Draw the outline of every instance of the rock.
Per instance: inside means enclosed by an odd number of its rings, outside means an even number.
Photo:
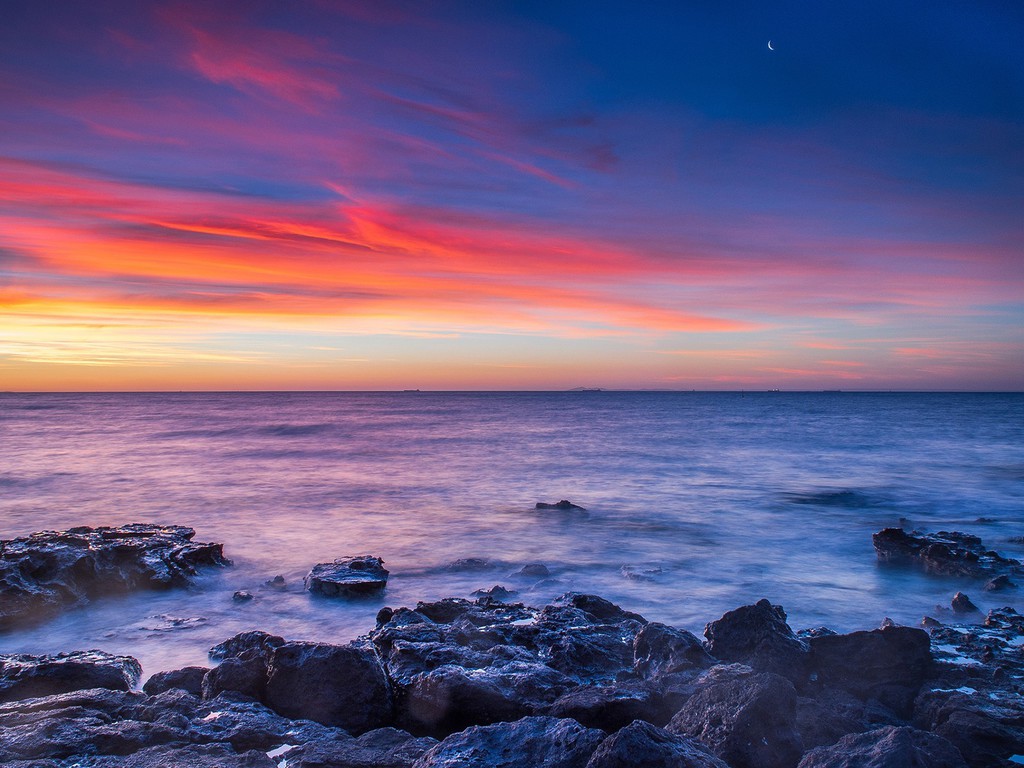
[[[535,509],[542,510],[583,511],[586,511],[586,509],[567,500],[563,499],[555,503],[549,503],[539,502],[535,505]]]
[[[580,610],[596,620],[610,622],[635,621],[646,625],[646,620],[641,615],[624,610],[613,603],[596,595],[581,593],[571,592],[560,596],[551,604],[555,606],[570,606]]]
[[[237,634],[229,639],[212,647],[209,651],[209,657],[216,662],[231,657],[238,657],[248,652],[252,652],[259,656],[268,660],[273,649],[279,647],[285,643],[284,638],[261,631],[255,630]]]
[[[668,724],[667,731],[697,740],[733,768],[794,768],[803,751],[802,743],[796,728],[796,691],[788,679],[773,673],[756,673],[740,664],[713,668],[704,675],[704,681]]]
[[[865,733],[847,735],[831,746],[815,748],[806,754],[799,764],[799,768],[908,768],[915,765],[924,768],[968,768],[960,751],[947,740],[939,736],[912,728],[889,726]]]
[[[383,566],[383,559],[374,556],[365,555],[356,557],[346,557],[338,559],[331,563],[321,563],[314,566],[304,581],[307,590],[315,594],[330,597],[351,597],[376,594],[380,593],[386,585],[389,573]]]
[[[548,717],[527,717],[517,721],[472,727],[448,737],[425,753],[413,764],[413,768],[575,768],[584,768],[604,736],[602,731],[586,728],[573,720]]]
[[[718,620],[707,624],[704,634],[708,641],[708,652],[718,660],[745,664],[757,670],[780,674],[800,684],[805,677],[808,654],[806,645],[797,638],[787,623],[786,613],[781,606],[772,605],[768,600],[763,599],[755,604],[741,607],[726,613]]]
[[[942,626],[941,622],[934,618],[929,616],[924,616],[921,620],[920,624],[922,628],[926,629],[937,628]]]
[[[1017,589],[1017,584],[1009,579],[1009,577],[1005,575],[1000,575],[990,580],[985,584],[983,589],[988,592],[1009,590],[1013,589]]]
[[[355,735],[392,724],[393,706],[391,688],[387,676],[372,649],[350,645],[344,646],[292,641],[274,649],[271,654],[264,702],[272,709],[285,717],[312,720],[327,725],[341,727]]]
[[[880,563],[914,564],[933,574],[977,577],[990,576],[1000,572],[1021,573],[1021,562],[1010,558],[1005,558],[990,550],[985,550],[979,537],[959,532],[940,532],[932,534],[924,534],[919,532],[907,533],[901,528],[888,528],[872,535],[873,543]]]
[[[277,591],[285,591],[287,587],[286,581],[282,575],[278,575],[263,583],[264,587]]]
[[[509,590],[500,585],[496,585],[486,590],[481,589],[473,592],[472,595],[479,598],[482,597],[497,601],[505,601],[517,594],[514,590]]]
[[[285,753],[288,768],[408,768],[424,753],[439,742],[426,736],[417,738],[406,732],[393,728],[383,728],[367,732],[358,738],[342,737],[336,739],[309,741]]]
[[[646,722],[637,721],[619,730],[602,742],[592,756],[586,768],[634,768],[639,765],[645,768],[729,768],[729,766],[713,755],[698,742],[671,733]]]
[[[847,634],[815,637],[809,640],[811,676],[817,685],[845,690],[864,700],[874,698],[902,716],[907,716],[914,698],[931,669],[932,659],[928,634],[920,629],[904,627],[889,627],[870,631],[860,631]]]
[[[245,602],[250,601],[254,599],[254,595],[247,591],[241,590],[233,593],[232,599],[237,602]]]
[[[268,674],[267,659],[252,651],[246,651],[242,655],[226,658],[217,666],[207,672],[202,681],[201,688],[201,695],[204,700],[213,698],[226,691],[235,692],[256,700],[262,700],[265,694]]]
[[[690,632],[656,622],[652,622],[645,625],[636,635],[633,648],[633,669],[637,675],[646,679],[656,679],[665,675],[692,670],[711,667],[716,662],[705,649],[700,640]]]
[[[176,724],[185,731],[188,740],[199,743],[220,743],[229,745],[238,752],[256,749],[266,751],[288,744],[297,744],[351,738],[344,730],[305,720],[294,720],[283,717],[258,702],[237,698],[234,694],[226,693],[199,705],[193,701],[191,708],[187,700],[182,702],[181,712],[183,716]],[[153,716],[147,712],[136,710],[136,717]],[[166,717],[160,717],[160,722],[172,722]]]
[[[119,656],[96,650],[90,650],[52,655],[0,654],[0,703],[21,699],[41,697],[93,688],[127,691],[132,689],[141,675],[141,666],[133,657]]]
[[[980,613],[980,609],[964,594],[958,591],[954,596],[951,602],[951,609],[956,614]]]
[[[97,597],[148,589],[166,589],[188,585],[200,566],[223,566],[231,563],[223,557],[222,544],[192,542],[195,530],[180,526],[161,526],[136,523],[119,527],[80,527],[61,532],[48,531],[17,539],[0,541],[0,631],[46,619],[67,608],[83,605]]]
[[[916,703],[914,724],[944,738],[958,748],[971,768],[984,768],[988,766],[1006,765],[1009,757],[1016,754],[1024,754],[1024,706],[1015,686],[1013,691],[999,691],[993,700],[980,692],[966,693],[956,690],[942,690],[923,692]]]
[[[658,725],[665,725],[674,713],[666,703],[665,698],[656,687],[636,681],[627,681],[608,685],[586,685],[577,687],[557,699],[548,711],[551,716],[563,718],[570,717],[587,727],[598,728],[607,732],[615,732],[635,721],[642,720]]]
[[[179,669],[155,673],[148,679],[143,687],[144,692],[151,695],[155,695],[171,689],[178,689],[183,690],[197,697],[201,695],[203,679],[210,668],[195,666],[189,666]]]
[[[265,752],[251,751],[239,754],[224,746],[212,745],[165,746],[154,747],[140,751],[118,763],[119,768],[181,768],[185,765],[189,768],[279,768],[278,763],[268,756]]]
[[[551,574],[547,566],[539,563],[524,565],[517,574],[519,575],[534,578],[548,578]]]
[[[805,750],[820,746],[832,745],[845,734],[862,732],[885,725],[901,725],[906,723],[891,710],[876,702],[866,703],[846,691],[832,688],[819,690],[816,697],[799,697],[797,704],[797,729],[800,734]]]
[[[557,697],[574,686],[567,677],[541,663],[511,661],[502,664],[496,663],[481,669],[471,669],[456,665],[446,665],[414,677],[404,689],[398,722],[413,732],[443,736],[476,725],[515,720],[544,710]]]

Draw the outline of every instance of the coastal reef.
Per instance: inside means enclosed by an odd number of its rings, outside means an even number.
[[[463,767],[614,768],[634,765],[693,768],[834,768],[838,766],[921,766],[957,768],[1005,765],[1010,757],[1024,754],[1024,699],[1020,696],[1024,618],[1009,609],[993,610],[981,625],[935,625],[931,631],[894,625],[841,635],[824,629],[794,633],[782,608],[765,600],[729,612],[706,626],[704,640],[685,630],[650,621],[593,594],[569,593],[543,607],[481,599],[449,598],[381,612],[372,631],[347,645],[292,641],[257,630],[234,636],[211,649],[212,665],[156,673],[140,691],[132,689],[140,674],[135,660],[94,651],[57,656],[0,656],[0,762],[12,768],[103,768],[174,765],[267,768],[454,768]]]
[[[188,586],[201,566],[226,566],[222,544],[193,542],[195,531],[187,527],[135,523],[118,527],[77,527],[60,532],[46,531],[10,540],[0,540],[0,631],[46,619],[67,608],[84,605],[94,598],[140,590],[157,590]]]

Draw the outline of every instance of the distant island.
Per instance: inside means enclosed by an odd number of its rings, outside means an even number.
[[[577,387],[566,391],[571,392],[600,392],[604,391],[602,388]]]

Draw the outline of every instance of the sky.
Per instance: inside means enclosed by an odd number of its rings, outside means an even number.
[[[0,0],[0,390],[553,389],[571,388],[1021,390],[1024,384],[1024,6],[1018,2],[791,2],[417,1],[75,2]]]

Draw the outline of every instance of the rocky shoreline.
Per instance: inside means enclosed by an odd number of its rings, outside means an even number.
[[[631,766],[702,768],[823,768],[835,766],[1000,766],[1024,763],[1024,618],[1008,607],[951,624],[929,619],[926,629],[892,624],[841,635],[824,628],[794,632],[782,607],[763,600],[731,611],[706,626],[703,639],[681,629],[653,622],[595,595],[570,592],[540,608],[510,601],[493,590],[475,600],[452,598],[381,611],[366,635],[346,644],[295,641],[253,630],[227,639],[210,650],[211,666],[157,672],[137,691],[143,672],[134,658],[84,650],[55,656],[0,655],[0,764],[14,768],[104,768],[146,766],[249,766],[256,768],[449,768],[477,766],[600,768]],[[122,529],[76,529],[0,544],[0,616],[15,616],[33,585],[28,539],[58,548],[66,562],[100,563],[99,572],[123,589],[128,582],[111,575],[114,562],[126,573],[139,573],[140,563],[171,578],[137,579],[139,589],[183,586],[197,565],[224,565],[221,545],[189,545],[191,529],[127,526]],[[902,546],[907,554],[878,555],[882,561],[919,558],[928,551],[927,569],[956,557],[1015,576],[1019,563],[994,559],[975,542],[942,534],[941,542],[887,528],[881,547]],[[339,559],[331,591],[343,596],[356,576],[387,577],[377,557]],[[48,612],[89,599],[88,572],[79,566],[77,599],[50,598],[59,579],[51,561],[40,593]],[[936,572],[958,572],[943,563]]]

